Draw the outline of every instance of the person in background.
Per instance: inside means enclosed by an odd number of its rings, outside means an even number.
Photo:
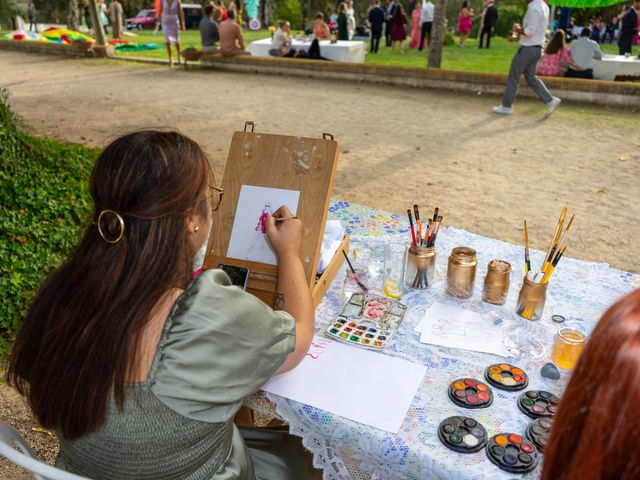
[[[406,30],[407,18],[403,8],[402,4],[398,4],[395,10],[392,29],[391,33],[392,47],[392,51],[396,52],[395,51],[399,43],[400,49],[400,53],[404,54],[404,42],[406,38]]]
[[[109,20],[107,14],[107,7],[105,1],[106,0],[98,0],[98,14],[101,23],[106,34],[108,32],[109,22]]]
[[[458,30],[460,37],[458,47],[463,47],[464,43],[470,32],[472,27],[473,9],[471,8],[468,0],[464,0],[459,14],[458,26]]]
[[[33,31],[38,32],[37,19],[37,12],[34,4],[30,2],[28,5],[27,11],[29,23],[29,31]]]
[[[250,52],[245,50],[245,45],[242,33],[241,28],[235,21],[235,13],[231,10],[227,10],[227,19],[219,24],[219,32],[220,52],[222,56],[227,57],[242,55],[250,55]]]
[[[562,29],[558,29],[552,38],[548,43],[545,49],[544,54],[537,67],[537,74],[544,76],[564,76],[568,66],[574,64],[565,42],[566,33]]]
[[[346,13],[346,6],[345,2],[340,2],[337,9],[338,18],[337,16],[338,36],[338,40],[349,40],[348,31],[348,21]]]
[[[394,0],[387,0],[386,12],[385,25],[385,44],[388,48],[392,43],[391,36],[393,25],[394,16],[397,5]]]
[[[109,6],[109,14],[111,22],[112,28],[112,39],[122,39],[122,35],[124,28],[123,24],[124,22],[124,13],[122,5],[120,4],[118,0],[112,0]]]
[[[156,15],[161,19],[161,25],[169,59],[169,66],[173,67],[172,44],[176,47],[178,63],[181,63],[181,56],[179,30],[185,30],[185,22],[184,13],[182,7],[181,0],[161,0],[159,10]]]
[[[640,417],[636,408],[640,403],[640,289],[636,289],[618,301],[604,313],[589,338],[558,406],[544,454],[542,480],[572,480],[576,479],[629,480],[640,478]]]
[[[520,46],[512,60],[506,87],[500,106],[493,107],[492,111],[497,114],[512,115],[512,107],[519,84],[520,77],[524,74],[526,81],[536,94],[547,105],[546,116],[551,115],[562,100],[550,94],[543,82],[536,77],[536,66],[542,55],[542,49],[545,42],[545,33],[548,25],[549,9],[544,0],[529,0],[527,11],[524,18],[523,27],[515,23],[512,27],[513,36],[509,37],[509,41],[519,40]]]
[[[640,10],[640,0],[634,0],[632,5],[627,10],[621,19],[620,32],[618,40],[619,51],[619,55],[632,54],[632,46],[634,37],[638,32],[638,13]]]
[[[319,40],[328,40],[330,37],[330,30],[327,24],[324,20],[324,15],[322,12],[318,12],[312,26],[313,36]]]
[[[374,0],[371,8],[368,13],[368,20],[371,32],[371,40],[370,53],[378,53],[380,40],[385,20],[385,12],[380,6],[380,0]]]
[[[602,53],[599,46],[595,41],[590,39],[591,33],[589,28],[585,27],[582,31],[579,39],[572,42],[570,48],[570,52],[573,63],[566,72],[565,77],[593,79],[593,62],[594,58],[598,59],[602,59]]]
[[[238,7],[234,1],[231,1],[228,6],[228,10],[233,11],[234,13],[235,20],[238,25],[242,26],[243,22],[242,21],[241,15],[242,11],[238,9]]]
[[[415,2],[414,9],[412,12],[411,19],[412,26],[410,38],[409,48],[416,49],[420,47],[420,42],[422,38],[421,31],[421,21],[420,23],[422,9],[422,5],[420,1]]]
[[[216,45],[219,39],[219,31],[217,22],[214,20],[215,12],[215,8],[211,3],[204,6],[204,16],[199,24],[199,28],[201,37],[202,49],[202,53],[214,53],[218,51],[218,49]]]
[[[214,5],[216,9],[217,20],[219,24],[224,21],[228,18],[228,10],[226,9],[222,0],[214,0]]]
[[[418,50],[422,52],[423,46],[428,47],[431,39],[431,34],[434,16],[435,7],[431,0],[424,0],[422,4],[421,11],[421,16],[420,20],[421,24],[421,37]]]
[[[596,17],[595,19],[594,17],[592,24],[590,28],[591,32],[591,40],[596,41],[594,42],[600,43],[601,41],[601,34],[602,22],[600,17]]]
[[[478,36],[478,47],[483,49],[483,43],[488,50],[490,47],[490,40],[496,26],[498,15],[498,10],[493,0],[485,0]]]
[[[605,32],[602,39],[602,43],[607,43],[607,39],[609,44],[613,43],[616,35],[616,31],[618,28],[619,20],[617,16],[613,16],[610,20],[606,25]]]
[[[88,32],[92,32],[93,26],[91,17],[89,4],[89,0],[83,0],[82,5],[82,15],[85,21],[85,22]]]
[[[355,34],[356,26],[355,12],[353,4],[353,0],[348,0],[345,11],[347,18],[348,35],[348,39],[351,40]]]

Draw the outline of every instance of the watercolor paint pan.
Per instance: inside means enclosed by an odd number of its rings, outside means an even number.
[[[499,389],[510,391],[516,391],[524,389],[529,385],[528,376],[524,370],[506,363],[490,365],[485,371],[485,378],[489,384]]]
[[[552,423],[552,418],[539,418],[532,421],[528,426],[526,432],[526,436],[536,447],[541,452],[543,452],[549,439]]]
[[[489,386],[482,382],[471,378],[462,378],[454,381],[449,385],[448,392],[449,397],[455,404],[464,408],[468,408],[472,409],[479,408],[484,408],[490,406],[493,401],[493,394]]]
[[[474,453],[483,449],[487,442],[488,436],[486,430],[482,425],[472,418],[459,416],[452,416],[442,421],[438,428],[438,437],[443,444],[448,448],[459,453]]]
[[[501,469],[511,473],[526,473],[536,468],[539,459],[537,451],[534,445],[527,440],[523,440],[521,436],[513,433],[503,433],[492,436],[488,442],[486,448],[486,453],[489,460]]]
[[[546,391],[529,390],[525,392],[518,397],[518,406],[521,411],[528,416],[533,419],[545,417],[551,417],[555,415],[560,399],[556,396]]]
[[[376,350],[384,349],[392,339],[405,316],[407,307],[400,303],[389,298],[371,294],[362,294],[358,293],[352,295],[337,318],[325,329],[325,334],[333,339],[353,345]]]

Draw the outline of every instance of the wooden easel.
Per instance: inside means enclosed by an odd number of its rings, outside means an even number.
[[[297,213],[304,226],[300,257],[303,263],[306,278],[312,293],[314,308],[319,304],[341,266],[344,258],[339,250],[321,277],[316,275],[330,198],[333,186],[339,152],[337,143],[330,134],[323,134],[323,138],[307,138],[281,135],[254,133],[254,122],[246,122],[244,132],[234,132],[223,178],[224,199],[220,207],[214,214],[212,231],[204,264],[205,268],[216,268],[220,263],[250,268],[250,273],[247,290],[271,306],[275,300],[277,281],[277,266],[226,257],[238,202],[241,186],[249,185],[300,191]],[[346,235],[341,248],[348,252],[349,239]]]

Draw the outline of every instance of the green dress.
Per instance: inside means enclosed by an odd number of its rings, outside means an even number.
[[[338,28],[338,40],[349,40],[348,33],[348,21],[347,17],[345,13],[340,13],[337,20]]]
[[[108,409],[106,421],[99,431],[93,432],[74,441],[67,441],[60,435],[60,450],[56,463],[57,467],[95,479],[168,479],[207,480],[254,479],[256,474],[249,451],[233,419],[244,398],[258,390],[275,372],[295,346],[295,320],[284,311],[274,311],[256,298],[231,284],[227,275],[220,270],[208,270],[197,277],[176,301],[166,321],[147,381],[127,386],[124,410],[118,411],[112,398]],[[276,473],[258,478],[284,478]]]

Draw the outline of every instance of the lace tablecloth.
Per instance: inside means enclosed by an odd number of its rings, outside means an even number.
[[[521,392],[506,392],[493,388],[494,402],[488,409],[468,410],[456,406],[447,397],[447,387],[452,380],[466,376],[482,379],[485,367],[503,360],[493,355],[421,344],[413,328],[427,308],[436,301],[449,303],[482,313],[484,319],[503,328],[519,328],[519,335],[540,340],[546,345],[546,353],[540,358],[508,359],[512,363],[526,370],[530,377],[529,389],[543,389],[561,396],[569,378],[563,371],[561,380],[547,380],[540,375],[541,366],[550,360],[550,350],[557,327],[550,319],[552,314],[562,314],[569,322],[580,323],[589,333],[606,308],[622,295],[640,286],[640,275],[611,269],[607,265],[563,258],[549,285],[544,317],[536,323],[525,320],[513,314],[523,274],[523,247],[447,227],[438,236],[436,282],[429,290],[405,294],[401,301],[409,307],[409,312],[393,341],[383,353],[426,365],[428,370],[398,434],[391,434],[276,395],[260,393],[250,399],[251,408],[277,415],[289,422],[291,433],[302,437],[305,447],[314,454],[314,465],[324,470],[324,479],[381,479],[487,479],[538,478],[541,467],[525,475],[508,474],[491,464],[483,450],[474,454],[458,454],[443,446],[437,436],[437,427],[442,420],[453,415],[470,416],[482,423],[491,436],[499,432],[524,433],[530,419],[518,410],[516,399]],[[351,237],[352,246],[359,250],[371,273],[381,264],[386,242],[407,243],[410,238],[407,218],[336,200],[330,206],[330,218],[340,220]],[[460,300],[447,296],[444,291],[447,259],[452,247],[469,246],[478,253],[478,267],[474,294],[470,299]],[[497,258],[507,260],[513,269],[508,300],[504,306],[494,306],[481,302],[481,292],[488,262]],[[320,335],[339,312],[346,299],[342,291],[344,268],[336,278],[316,314],[316,334]],[[543,253],[536,251],[532,253],[532,265],[540,264]],[[381,278],[369,277],[372,288],[381,288]]]

